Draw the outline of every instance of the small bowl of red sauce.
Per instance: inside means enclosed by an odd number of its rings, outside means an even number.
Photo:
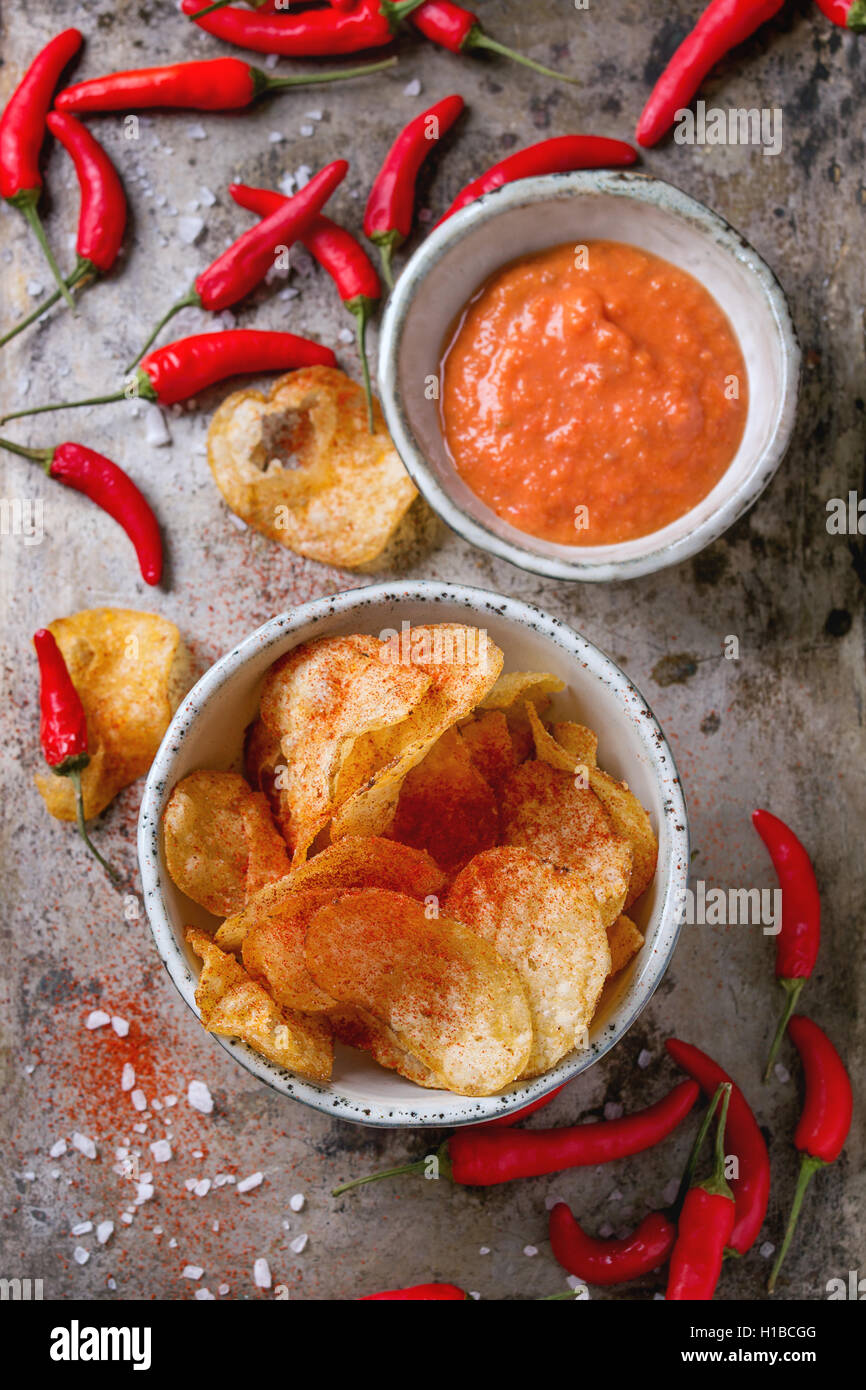
[[[479,199],[437,227],[411,258],[388,302],[380,338],[379,387],[386,420],[401,458],[425,499],[452,529],[480,548],[545,577],[595,581],[640,576],[681,561],[719,537],[758,499],[785,455],[795,420],[801,355],[784,293],[769,267],[727,222],[680,190],[647,175],[619,171],[564,174],[520,181]]]

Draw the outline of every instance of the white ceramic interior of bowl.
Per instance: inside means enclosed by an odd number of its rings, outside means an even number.
[[[473,202],[433,231],[416,251],[401,274],[385,311],[380,339],[379,390],[389,429],[404,463],[423,495],[449,526],[471,542],[532,572],[556,578],[595,580],[634,577],[682,560],[720,536],[757,498],[773,476],[787,448],[795,418],[801,356],[783,291],[765,262],[728,223],[679,189],[646,175],[621,172],[582,172],[521,180]],[[750,387],[747,421],[738,452],[720,481],[698,505],[675,522],[649,535],[616,545],[571,547],[532,537],[497,517],[463,482],[449,458],[442,436],[438,400],[431,398],[430,381],[438,379],[442,344],[461,310],[490,274],[513,260],[563,243],[583,244],[596,238],[635,244],[689,272],[712,293],[729,318],[744,355]]]
[[[686,809],[673,757],[658,725],[640,693],[605,654],[561,622],[520,601],[464,586],[424,582],[369,586],[317,600],[275,618],[249,636],[204,675],[178,709],[153,764],[145,786],[139,824],[138,847],[145,904],[158,951],[176,987],[192,1010],[199,964],[182,938],[186,923],[214,929],[218,921],[182,894],[167,875],[160,824],[166,800],[178,780],[197,768],[240,770],[244,730],[256,714],[261,681],[273,661],[301,642],[336,633],[399,631],[402,623],[459,622],[482,627],[505,652],[505,670],[549,670],[567,683],[552,707],[557,716],[577,718],[599,733],[599,763],[631,786],[650,813],[660,843],[656,880],[633,911],[647,938],[639,956],[608,986],[591,1028],[590,1048],[572,1053],[547,1074],[491,1098],[469,1098],[424,1089],[379,1067],[364,1053],[338,1045],[333,1079],[322,1087],[281,1069],[236,1040],[217,1039],[249,1071],[282,1093],[328,1113],[360,1123],[384,1126],[433,1126],[465,1124],[516,1109],[588,1068],[623,1036],[651,996],[669,964],[678,937],[676,894],[687,885],[689,857]]]

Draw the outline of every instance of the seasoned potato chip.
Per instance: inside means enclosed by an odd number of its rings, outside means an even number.
[[[427,692],[405,723],[368,736],[352,749],[352,758],[356,760],[355,779],[359,790],[345,802],[335,816],[331,832],[333,840],[348,834],[386,834],[393,820],[402,783],[409,771],[421,762],[440,736],[475,708],[495,681],[503,663],[503,652],[490,641],[483,630],[458,624],[419,625],[394,636],[386,642],[391,662],[401,664],[408,659],[412,668],[426,673],[431,681]]]
[[[244,749],[244,769],[247,779],[252,787],[266,796],[275,821],[287,843],[291,843],[291,816],[287,796],[281,785],[282,778],[278,774],[284,763],[279,738],[268,729],[261,718],[257,718],[246,730]]]
[[[307,925],[316,910],[352,888],[375,887],[395,889],[422,900],[431,895],[438,895],[444,884],[444,877],[428,854],[391,841],[375,838],[351,837],[328,847],[284,878],[259,892],[239,913],[225,921],[216,933],[217,944],[228,951],[243,948],[243,961],[250,974],[261,981],[278,1004],[311,1012],[327,1011],[335,1002],[317,988],[305,965],[304,942]]]
[[[632,852],[632,871],[624,907],[629,908],[646,889],[653,879],[657,865],[658,843],[647,812],[626,783],[617,781],[607,773],[595,768],[590,771],[590,786],[604,807],[616,831],[629,842]]]
[[[252,980],[234,957],[221,951],[209,934],[188,926],[185,938],[203,963],[195,997],[206,1031],[225,1036],[237,1037],[277,1064],[321,1083],[330,1079],[333,1063],[332,1031],[326,1020],[279,1008],[259,984]]]
[[[253,792],[243,777],[234,773],[202,770],[189,774],[173,789],[162,817],[166,862],[171,879],[188,897],[216,915],[225,916],[239,911],[247,900],[261,888],[288,874],[290,866],[285,843],[274,826],[266,799],[261,793]]]
[[[532,702],[527,702],[525,707],[532,735],[536,757],[559,770],[574,774],[581,760],[561,746],[542,722]]]
[[[607,931],[611,960],[609,978],[620,972],[638,952],[644,944],[644,937],[634,922],[624,914],[619,916]]]
[[[90,760],[81,775],[85,818],[98,815],[121,789],[147,773],[174,712],[189,683],[188,657],[175,624],[158,615],[130,610],[105,608],[83,611],[49,624],[83,705],[87,723]],[[74,821],[76,817],[75,791],[68,777],[38,774],[34,780],[50,814],[59,820]]]
[[[443,917],[429,921],[422,905],[407,896],[385,890],[367,889],[350,892],[334,904],[320,909],[309,926],[306,939],[306,962],[318,986],[342,1003],[365,1009],[392,1030],[400,1045],[425,1064],[444,1088],[466,1095],[488,1095],[500,1090],[523,1071],[531,1051],[532,1031],[527,1000],[517,972],[486,941],[462,925]]]
[[[580,870],[592,877],[595,895],[601,905],[604,926],[610,925],[622,911],[631,872],[631,850],[627,841],[616,833],[604,808],[592,790],[578,786],[570,773],[559,771],[543,761],[534,760],[518,766],[504,787],[501,808],[503,842],[509,844],[524,845],[552,863]]]
[[[443,1089],[432,1072],[402,1046],[389,1028],[365,1010],[348,1006],[333,1008],[329,1018],[336,1039],[345,1044],[370,1053],[381,1066],[396,1071],[406,1078],[429,1089]]]
[[[490,785],[475,768],[460,734],[453,728],[446,730],[419,764],[410,770],[402,784],[391,833],[396,841],[427,851],[447,876],[452,876],[477,853],[496,844],[499,832],[499,819],[495,797]]]
[[[497,794],[516,763],[514,747],[505,716],[501,711],[487,711],[459,725],[459,732],[475,767]]]
[[[588,727],[569,721],[553,724],[553,735],[558,744],[574,759],[573,766],[584,765],[591,768],[597,766],[597,735]]]
[[[228,506],[251,526],[302,556],[336,566],[353,568],[377,558],[417,494],[387,432],[378,403],[374,402],[375,433],[369,433],[363,389],[337,368],[316,366],[293,371],[274,382],[269,395],[248,388],[230,395],[214,414],[208,434],[208,458],[213,477]]]
[[[583,1041],[610,968],[610,952],[598,902],[580,874],[548,864],[529,850],[517,847],[498,847],[479,854],[459,873],[446,899],[445,913],[477,932],[517,969],[527,994],[533,1029],[533,1044],[523,1075],[532,1077],[545,1071]]]
[[[265,676],[259,712],[266,727],[279,738],[286,767],[284,776],[286,803],[290,819],[294,863],[303,860],[312,841],[338,808],[333,789],[346,746],[367,732],[403,722],[420,703],[432,680],[421,668],[383,659],[383,643],[374,637],[357,635],[325,638],[303,644],[279,659]],[[349,796],[351,787],[343,786],[341,797]]]
[[[564,681],[549,673],[523,672],[511,672],[499,676],[495,684],[483,700],[479,702],[481,709],[501,709],[521,723],[525,721],[524,703],[529,702],[542,709],[549,701],[550,695],[564,689]]]

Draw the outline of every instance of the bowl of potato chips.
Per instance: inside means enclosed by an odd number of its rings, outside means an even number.
[[[379,1126],[443,1126],[484,1121],[523,1107],[593,1065],[623,1037],[663,977],[675,948],[689,861],[686,807],[671,751],[643,696],[609,657],[562,622],[519,600],[463,586],[423,581],[365,587],[316,600],[269,621],[216,663],[189,693],[172,721],[146,783],[139,825],[139,854],[146,908],[159,953],[176,987],[207,1029],[247,1070],[280,1092],[336,1117]]]

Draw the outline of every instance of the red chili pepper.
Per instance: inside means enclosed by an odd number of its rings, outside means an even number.
[[[804,1070],[805,1094],[803,1109],[794,1136],[794,1144],[801,1154],[801,1164],[791,1210],[783,1242],[773,1267],[767,1290],[772,1293],[780,1270],[792,1240],[807,1187],[813,1174],[822,1167],[834,1162],[841,1152],[850,1130],[853,1111],[853,1098],[850,1080],[837,1050],[820,1027],[806,1016],[795,1016],[790,1020],[788,1031],[799,1053]]]
[[[521,1122],[535,1112],[551,1103],[560,1092],[565,1089],[565,1085],[556,1088],[524,1107],[506,1115],[480,1123],[496,1127],[510,1127]]]
[[[11,413],[1,421],[63,409],[110,403],[137,397],[163,405],[170,405],[189,398],[217,382],[236,375],[276,370],[286,371],[313,365],[337,365],[333,351],[308,339],[288,333],[236,329],[187,337],[158,348],[146,356],[123,390],[103,396],[71,402],[59,402]]]
[[[385,1291],[361,1297],[358,1301],[466,1301],[467,1295],[463,1290],[452,1284],[442,1283],[428,1283],[401,1289]]]
[[[148,584],[157,585],[162,575],[163,555],[158,522],[149,504],[134,482],[120,467],[104,456],[80,444],[65,442],[49,450],[35,450],[0,438],[0,448],[41,463],[49,476],[90,498],[122,527],[134,545],[143,577]]]
[[[775,974],[786,995],[785,1006],[770,1048],[765,1074],[768,1079],[786,1028],[806,981],[812,974],[820,945],[820,897],[814,871],[806,850],[792,830],[782,821],[767,811],[758,809],[752,813],[753,824],[768,850],[778,877],[782,895],[782,925],[777,938]]]
[[[858,32],[866,32],[866,0],[815,0],[821,10],[835,25]]]
[[[515,1130],[476,1125],[456,1132],[441,1146],[438,1156],[440,1173],[461,1185],[484,1186],[612,1161],[653,1147],[671,1133],[691,1110],[700,1092],[694,1082],[684,1082],[675,1087],[666,1097],[643,1110],[618,1119],[555,1129]],[[424,1171],[429,1160],[425,1159],[349,1182],[333,1190],[335,1197],[349,1189],[381,1178]]]
[[[392,252],[409,236],[413,221],[416,179],[421,166],[436,141],[452,127],[463,110],[465,103],[460,95],[451,95],[436,103],[409,122],[391,147],[371,189],[365,210],[364,234],[380,248],[386,282],[392,287],[394,283],[391,267]]]
[[[390,44],[400,20],[412,12],[424,0],[361,0],[352,11],[342,12],[331,8],[293,13],[282,12],[271,14],[232,7],[209,13],[210,5],[199,0],[182,0],[181,9],[207,32],[237,46],[259,52],[297,57],[325,56],[340,53],[350,53]]]
[[[199,307],[212,312],[218,312],[235,304],[262,282],[273,266],[277,249],[291,245],[316,215],[348,172],[349,164],[344,160],[337,160],[326,166],[291,198],[286,198],[255,226],[248,229],[197,277],[191,290],[173,304],[157,323],[140,351],[125,370],[130,371],[149,348],[164,326],[184,307]]]
[[[731,1241],[736,1215],[735,1199],[725,1176],[726,1157],[724,1140],[727,1114],[732,1091],[732,1082],[724,1085],[716,1136],[714,1169],[710,1177],[690,1187],[679,1218],[676,1241],[671,1253],[669,1275],[666,1297],[668,1301],[707,1301],[712,1299],[719,1278],[726,1249]]]
[[[304,85],[343,80],[381,71],[395,65],[395,58],[356,68],[275,77],[239,59],[227,57],[115,73],[81,82],[60,92],[54,104],[58,110],[82,113],[161,108],[180,108],[206,111],[244,109],[262,96],[278,90]]]
[[[586,135],[567,135],[546,140],[516,152],[489,168],[484,174],[464,187],[439,221],[438,226],[461,208],[482,196],[519,179],[581,169],[632,165],[637,159],[637,152],[626,143],[611,138]]]
[[[689,106],[705,76],[731,49],[743,43],[762,25],[775,15],[782,7],[784,0],[711,0],[695,27],[677,49],[652,90],[637,125],[636,138],[642,146],[653,146],[674,123],[678,111]]]
[[[85,286],[111,269],[120,249],[126,224],[126,200],[120,180],[107,154],[86,128],[72,117],[52,112],[47,115],[47,126],[72,157],[79,183],[81,196],[77,242],[77,264],[65,280],[67,287]],[[37,319],[60,298],[59,288],[0,339],[0,346],[4,345]]]
[[[697,1047],[676,1039],[668,1039],[665,1045],[670,1055],[679,1066],[697,1081],[708,1098],[713,1097],[719,1086],[731,1082],[732,1086],[727,1124],[728,1151],[738,1158],[739,1174],[731,1183],[736,1205],[735,1225],[729,1242],[731,1249],[742,1255],[751,1248],[762,1227],[768,1205],[770,1185],[770,1168],[767,1147],[752,1111],[742,1092],[721,1067]]]
[[[366,397],[370,433],[375,433],[372,388],[366,350],[366,330],[369,320],[381,298],[381,287],[376,270],[363,248],[352,234],[328,218],[320,214],[303,230],[300,240],[317,261],[333,278],[345,307],[356,320],[357,338]],[[239,205],[264,217],[271,215],[289,200],[274,191],[233,183],[229,189],[230,195]]]
[[[427,38],[456,55],[477,49],[489,51],[508,58],[546,76],[578,85],[578,80],[535,61],[489,37],[482,29],[479,19],[475,14],[448,0],[426,0],[412,17],[412,22]]]
[[[549,1231],[553,1253],[558,1262],[570,1273],[590,1284],[602,1286],[613,1286],[641,1277],[656,1269],[665,1262],[674,1244],[676,1229],[672,1222],[660,1212],[650,1212],[629,1237],[622,1239],[594,1239],[584,1232],[565,1203],[555,1204],[550,1214]]]
[[[89,762],[87,724],[83,706],[69,674],[64,658],[52,633],[46,629],[39,629],[33,638],[40,669],[40,740],[44,756],[55,774],[69,778],[75,790],[77,826],[85,844],[114,882],[119,881],[119,875],[105,860],[90,841],[85,824],[81,774]]]
[[[82,45],[82,34],[76,29],[70,28],[60,33],[45,46],[34,60],[8,102],[0,120],[0,194],[25,216],[39,242],[61,294],[72,308],[73,300],[50,248],[36,208],[43,185],[38,162],[45,134],[47,115],[60,74]]]

